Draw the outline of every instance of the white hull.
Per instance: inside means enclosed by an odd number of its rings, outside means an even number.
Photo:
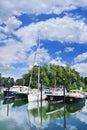
[[[37,109],[37,108],[41,108],[41,102],[40,101],[36,102],[37,101],[33,102],[29,102],[28,105],[28,110]],[[46,107],[47,109],[48,103],[47,101],[43,101],[42,103],[42,107]]]
[[[35,92],[30,92],[28,95],[28,102],[41,101],[41,92],[37,91]],[[43,91],[42,93],[42,100],[45,100],[47,96],[46,95]]]

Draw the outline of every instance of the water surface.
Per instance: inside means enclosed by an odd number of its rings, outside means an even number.
[[[0,100],[0,130],[42,130],[40,129],[47,130],[67,130],[87,130],[87,101],[82,103],[68,104],[48,104],[48,102],[39,103],[35,102],[34,103],[18,102],[6,102],[2,100],[1,102]]]

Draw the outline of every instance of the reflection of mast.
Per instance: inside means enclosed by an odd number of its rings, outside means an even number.
[[[9,98],[7,98],[7,117],[9,114]]]
[[[29,125],[30,130],[32,130],[32,126],[30,120],[30,112],[28,112],[28,113]]]
[[[64,130],[66,130],[66,105],[64,103]]]
[[[40,118],[39,122],[39,125],[38,130],[40,130],[42,127],[42,122],[43,124],[42,119],[42,101],[38,102],[37,101],[38,107],[38,117],[40,117],[39,120]]]
[[[41,118],[41,127],[42,125],[42,82],[41,85],[41,110],[40,114]]]
[[[9,114],[9,104],[7,104],[7,117]]]

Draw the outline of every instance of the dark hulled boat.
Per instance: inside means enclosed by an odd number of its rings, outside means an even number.
[[[82,91],[80,90],[71,90],[66,94],[65,98],[65,102],[68,103],[75,103],[84,102],[86,98]]]
[[[63,103],[64,101],[64,95],[53,94],[49,94],[48,96],[47,94],[47,99],[49,103]]]
[[[14,92],[13,91],[5,90],[3,91],[4,97],[13,97],[14,96]]]
[[[27,93],[15,92],[14,95],[14,101],[22,101],[20,100],[24,101],[28,101],[28,94]]]
[[[64,86],[60,86],[62,87],[58,87],[57,90],[53,91],[51,94],[47,94],[47,99],[49,103],[64,103],[65,101],[65,96],[66,90]]]

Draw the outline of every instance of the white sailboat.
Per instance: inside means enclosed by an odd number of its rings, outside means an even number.
[[[28,96],[28,102],[37,101],[45,100],[46,99],[46,95],[44,90],[43,92],[41,88],[42,86],[40,83],[40,66],[38,62],[38,89],[33,89],[29,91]],[[40,46],[40,40],[38,40],[36,53],[35,54],[33,66],[34,67],[37,53],[39,55]],[[32,78],[32,73],[30,78],[29,89],[31,84]],[[38,59],[39,57],[38,55]]]

